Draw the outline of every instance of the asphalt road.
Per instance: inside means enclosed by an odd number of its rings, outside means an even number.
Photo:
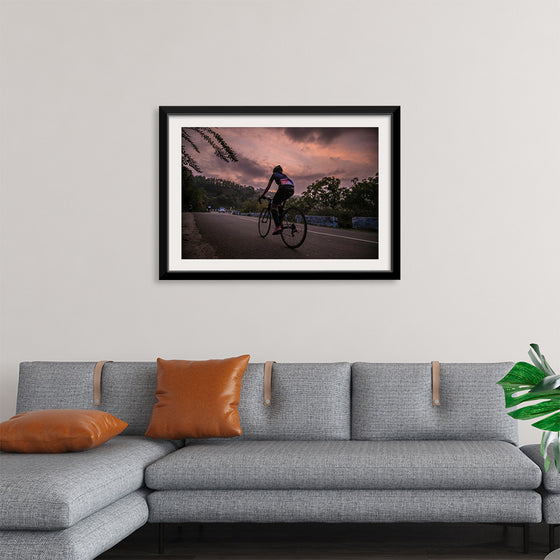
[[[308,226],[307,236],[302,246],[297,249],[289,249],[283,242],[280,235],[272,237],[271,233],[264,239],[259,236],[257,223],[258,219],[254,217],[233,215],[226,213],[194,213],[195,222],[203,242],[209,244],[214,250],[217,258],[264,259],[374,259],[378,258],[377,232],[356,231],[315,226]]]

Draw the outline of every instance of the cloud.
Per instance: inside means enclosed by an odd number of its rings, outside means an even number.
[[[233,181],[242,185],[265,186],[275,165],[281,165],[296,184],[296,193],[300,193],[311,183],[326,176],[339,177],[344,185],[350,184],[352,178],[373,176],[377,170],[377,129],[363,127],[331,128],[307,127],[223,127],[215,129],[238,154],[240,161],[227,163],[216,158],[213,149],[206,142],[200,142],[200,154],[193,153],[200,165],[203,174],[209,177],[217,177]]]
[[[346,169],[336,168],[338,169],[327,169],[322,172],[309,173],[305,174],[299,174],[295,176],[301,181],[308,182],[310,183],[328,176],[341,177],[345,177],[348,172]]]
[[[268,178],[270,175],[272,170],[259,163],[254,160],[241,156],[238,162],[232,165],[232,170],[240,175],[254,179],[259,179]]]
[[[315,136],[315,129],[309,128],[285,128],[284,133],[287,137],[296,142],[300,142],[313,141]]]
[[[218,177],[235,182],[242,185],[247,185],[254,186],[258,184],[266,183],[271,173],[271,169],[249,158],[239,156],[238,162],[225,162],[218,160],[209,160],[210,166],[203,168],[203,175],[210,177]]]
[[[323,145],[328,145],[336,138],[344,134],[349,130],[346,128],[284,128],[284,134],[294,142],[303,143],[311,143]]]

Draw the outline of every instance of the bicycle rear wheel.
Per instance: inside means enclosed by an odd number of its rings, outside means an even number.
[[[297,207],[291,207],[285,210],[282,221],[282,227],[281,236],[285,244],[290,248],[294,249],[300,247],[303,243],[306,237],[307,231],[307,225],[305,215]]]
[[[258,230],[261,237],[264,238],[267,236],[270,230],[272,218],[269,208],[264,208],[261,212],[258,221]]]

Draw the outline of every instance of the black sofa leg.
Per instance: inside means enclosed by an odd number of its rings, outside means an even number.
[[[523,552],[524,554],[528,554],[529,550],[529,524],[525,523],[524,525],[523,523]]]
[[[165,526],[163,523],[159,523],[158,526],[158,553],[160,554],[164,554],[165,548]]]
[[[555,524],[549,524],[549,552],[551,552],[556,549],[555,542],[555,529],[559,526]]]

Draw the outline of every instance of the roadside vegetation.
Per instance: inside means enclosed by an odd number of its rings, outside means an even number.
[[[334,216],[341,227],[352,227],[352,217],[378,217],[378,176],[376,176],[363,179],[354,178],[350,187],[342,187],[340,179],[333,177],[326,177],[308,186],[302,195],[294,197],[307,215]],[[222,207],[228,210],[234,210],[244,213],[259,212],[262,206],[257,199],[264,189],[256,189],[251,186],[244,186],[228,180],[206,177],[202,175],[193,175],[189,169],[183,167],[182,184],[182,211],[204,212],[210,205],[213,209]]]
[[[340,179],[333,177],[325,177],[308,186],[300,197],[298,202],[308,215],[332,216],[336,217],[340,227],[352,227],[352,218],[357,216],[366,217],[378,217],[378,200],[379,196],[378,185],[378,174],[374,176],[360,180],[356,178],[352,179],[352,184],[348,187],[342,187]]]

